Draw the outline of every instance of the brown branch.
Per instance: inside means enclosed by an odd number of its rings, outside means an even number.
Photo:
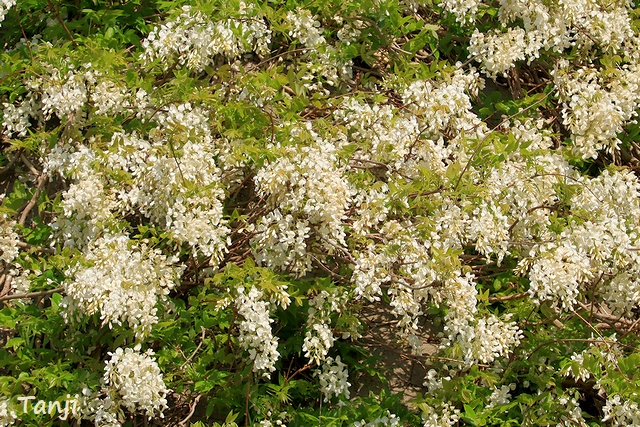
[[[190,411],[186,418],[185,418],[177,424],[182,427],[187,426],[187,422],[191,419],[195,412],[196,407],[202,396],[203,395],[198,395],[192,402],[190,405]]]
[[[201,336],[201,340],[200,342],[189,358],[188,357],[179,369],[184,370],[185,366],[193,359],[202,346],[204,342],[206,330],[202,325],[201,328],[201,332],[202,332]]]
[[[346,281],[346,278],[337,273],[334,272],[322,263],[316,256],[312,255],[311,256],[311,257],[316,263],[321,268],[335,278],[336,277]]]
[[[527,296],[529,292],[524,292],[516,294],[500,297],[491,297],[487,299],[490,303],[506,301],[517,299],[519,299]]]
[[[638,318],[629,328],[620,338],[620,340],[621,340],[631,333],[640,323],[640,318]]]
[[[633,322],[626,320],[621,317],[614,316],[603,313],[593,311],[593,303],[589,306],[579,301],[578,300],[578,305],[583,309],[588,312],[592,313],[592,316],[600,320],[607,322],[619,323],[620,324],[627,327],[635,325]]]
[[[7,295],[0,298],[0,302],[10,300],[24,298],[35,298],[52,294],[58,292],[64,291],[64,287],[60,287],[50,290],[49,290],[19,294]]]
[[[29,169],[35,176],[39,176],[40,174],[33,164],[28,159],[24,154],[25,153],[20,153],[20,156],[19,156],[22,161]]]
[[[286,384],[288,382],[292,379],[292,378],[301,373],[311,368],[311,365],[307,364],[304,365],[304,366],[298,369],[292,374],[289,376],[285,376],[284,380]]]
[[[6,273],[7,269],[5,267],[5,273],[0,276],[0,286],[2,286],[2,290],[0,292],[0,297],[3,297],[9,293],[10,291],[11,280],[11,276],[7,274]],[[1,298],[0,299],[1,302]]]
[[[16,244],[19,248],[26,249],[34,249],[37,251],[46,253],[51,254],[55,254],[55,250],[50,248],[40,247],[42,246],[32,245],[24,242],[18,241],[17,240]]]
[[[57,20],[62,26],[66,32],[71,42],[74,47],[77,47],[77,44],[73,36],[59,14],[59,12],[54,5],[51,0],[47,0],[47,3],[50,8],[55,16]]]
[[[36,190],[34,192],[30,200],[27,204],[22,211],[21,215],[18,222],[23,227],[26,219],[30,212],[35,206],[45,184],[46,184],[48,177],[46,174],[42,173],[38,177]]]
[[[444,188],[441,184],[437,189],[426,191],[425,191],[418,193],[412,193],[407,196],[407,197],[411,198],[422,197],[431,195],[442,192]]]

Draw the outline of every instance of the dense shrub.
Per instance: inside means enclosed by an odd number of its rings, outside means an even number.
[[[640,52],[638,11],[630,1],[467,1],[357,0],[346,2],[220,2],[0,0],[0,118],[1,122],[0,293],[0,425],[193,426],[453,426],[640,425],[640,350],[640,205],[639,160]],[[384,358],[371,357],[364,342],[373,336],[378,344],[423,371],[419,395],[409,398],[385,385],[390,372]],[[396,338],[374,336],[390,318]],[[375,384],[370,395],[359,391],[366,380]]]

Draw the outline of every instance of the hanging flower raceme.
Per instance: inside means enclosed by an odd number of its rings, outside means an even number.
[[[254,286],[245,295],[245,287],[240,287],[237,289],[238,293],[235,303],[239,315],[243,317],[239,327],[240,333],[239,339],[244,349],[248,351],[249,357],[252,361],[252,370],[261,374],[266,377],[270,377],[270,373],[276,370],[275,365],[280,355],[277,349],[278,345],[278,341],[272,332],[271,324],[274,320],[270,318],[270,314],[269,310],[270,302],[262,299],[264,293]]]
[[[159,250],[150,248],[146,245],[132,242],[124,235],[109,235],[98,239],[89,246],[84,254],[83,259],[67,270],[66,274],[71,278],[63,283],[67,296],[63,299],[64,317],[68,319],[99,314],[101,322],[111,327],[115,325],[124,325],[133,329],[138,337],[148,335],[154,324],[158,322],[157,305],[165,302],[169,291],[175,287],[184,267],[175,264],[178,259],[165,256]]]

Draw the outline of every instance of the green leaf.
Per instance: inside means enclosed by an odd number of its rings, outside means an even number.
[[[413,54],[417,53],[417,52],[423,48],[432,37],[430,29],[423,29],[419,34],[402,45],[401,49],[404,51],[407,51]]]
[[[15,350],[16,350],[21,347],[25,342],[24,338],[18,337],[13,337],[7,341],[4,347],[7,348],[11,348]]]
[[[540,310],[543,315],[547,318],[552,319],[557,317],[557,315],[556,311],[552,308],[551,303],[552,302],[546,301],[541,304],[540,305]]]
[[[2,207],[14,211],[18,211],[19,208],[30,199],[27,189],[26,185],[21,182],[17,180],[14,183],[13,191],[3,200]]]
[[[476,414],[472,407],[468,404],[464,404],[463,406],[465,411],[462,415],[461,413],[461,418],[472,425],[477,425],[476,422]]]
[[[209,373],[207,380],[197,381],[194,386],[195,391],[202,393],[206,393],[212,390],[225,384],[225,379],[230,375],[228,372],[218,371],[213,371]]]
[[[239,414],[240,413],[234,413],[232,410],[227,416],[224,422],[229,424],[235,422]]]

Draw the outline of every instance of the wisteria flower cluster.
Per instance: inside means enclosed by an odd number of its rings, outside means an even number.
[[[365,420],[357,421],[352,425],[355,427],[374,427],[383,426],[396,427],[400,426],[400,420],[397,415],[387,411],[386,415],[382,417],[374,419],[373,421],[367,422]]]
[[[66,309],[65,316],[72,318],[74,314],[91,315],[99,313],[101,322],[110,326],[126,323],[140,335],[148,334],[154,324],[158,321],[156,304],[164,302],[180,275],[182,268],[174,265],[175,261],[144,245],[130,247],[131,243],[127,236],[115,235],[98,238],[88,250],[83,261],[70,268],[67,274],[74,279],[64,283],[67,298],[63,303]]]
[[[150,63],[156,60],[165,68],[175,63],[197,71],[202,71],[207,66],[211,65],[213,60],[218,56],[232,59],[249,52],[255,52],[259,54],[266,54],[269,50],[271,32],[259,16],[252,14],[250,8],[243,4],[240,10],[244,12],[243,19],[230,19],[220,22],[209,22],[204,15],[196,11],[192,11],[190,6],[183,6],[181,14],[174,20],[154,29],[142,42],[144,50],[142,57],[145,62]]]
[[[15,4],[17,2],[14,0],[3,0],[0,4],[0,22],[2,22],[9,11]]]
[[[118,348],[113,352],[109,353],[110,359],[106,361],[104,372],[101,382],[102,386],[99,392],[92,393],[90,389],[85,389],[80,400],[83,404],[81,417],[94,421],[95,425],[100,426],[119,427],[123,425],[122,409],[125,408],[132,413],[143,412],[149,420],[157,416],[163,417],[163,412],[167,407],[167,396],[170,391],[165,385],[162,374],[155,359],[153,350],[149,349],[145,352],[141,352],[141,347],[138,343],[134,348]]]
[[[350,396],[349,388],[351,385],[348,381],[348,373],[346,365],[341,360],[339,356],[334,360],[333,358],[327,358],[327,359],[322,366],[322,371],[318,373],[320,388],[324,397],[325,402],[328,402],[331,398],[335,396],[337,397],[343,395],[347,400]]]
[[[301,275],[311,270],[313,258],[312,250],[316,249],[321,259],[324,253],[331,253],[345,246],[345,235],[342,222],[351,197],[351,186],[341,175],[344,167],[339,164],[335,153],[336,149],[330,142],[321,140],[311,129],[310,136],[318,139],[319,146],[306,148],[298,152],[291,150],[275,162],[261,169],[255,177],[258,192],[267,199],[268,206],[273,209],[256,227],[256,236],[254,240],[256,258],[259,262],[271,267],[286,269]]]
[[[243,286],[238,289],[239,294],[236,300],[236,304],[239,314],[244,318],[239,326],[240,332],[239,339],[243,347],[248,350],[250,359],[253,361],[253,370],[257,372],[261,372],[268,377],[271,372],[275,370],[275,363],[278,359],[280,355],[277,349],[278,345],[277,339],[273,335],[270,323],[274,322],[269,316],[269,302],[259,300],[264,295],[256,287],[252,287],[246,295],[245,295]]]
[[[18,418],[16,411],[14,411],[8,399],[2,399],[0,402],[0,425],[4,426],[8,426],[13,425]]]
[[[0,218],[0,250],[3,252],[0,256],[5,263],[10,263],[19,255],[19,249],[16,244],[19,242],[19,237],[15,230],[16,222],[8,218],[7,214],[3,214]]]

